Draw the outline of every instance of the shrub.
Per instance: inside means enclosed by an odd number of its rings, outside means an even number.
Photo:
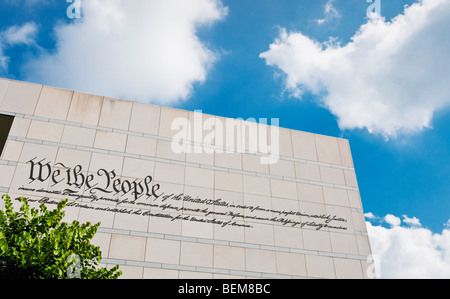
[[[70,278],[93,279],[117,279],[122,273],[116,266],[109,270],[98,266],[101,260],[101,254],[100,247],[93,246],[90,241],[96,233],[100,223],[92,224],[88,222],[84,224],[74,221],[70,224],[61,221],[66,213],[62,210],[66,205],[67,199],[60,202],[54,210],[49,210],[43,203],[37,208],[30,208],[27,199],[22,197],[15,199],[22,203],[19,211],[14,211],[12,201],[8,195],[2,195],[5,202],[4,211],[0,210],[0,278],[45,279],[63,279]]]

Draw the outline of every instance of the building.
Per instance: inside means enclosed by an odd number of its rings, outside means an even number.
[[[14,197],[25,196],[34,206],[44,202],[50,207],[65,198],[69,198],[65,221],[102,222],[94,242],[101,247],[104,264],[119,265],[126,278],[372,278],[371,251],[350,148],[347,140],[286,129],[260,122],[234,120],[193,112],[122,100],[11,80],[0,79],[0,192]]]

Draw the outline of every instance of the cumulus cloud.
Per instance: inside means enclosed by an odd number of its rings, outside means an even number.
[[[0,43],[0,74],[5,71],[7,70],[8,64],[9,59],[8,58],[3,52],[3,48],[1,42]]]
[[[365,218],[370,219],[375,219],[378,217],[376,216],[371,212],[366,213],[364,214]]]
[[[205,82],[209,69],[219,56],[208,48],[197,36],[198,29],[203,26],[209,26],[222,19],[227,15],[227,9],[220,0],[192,0],[188,1],[174,0],[137,0],[133,1],[123,0],[91,0],[82,2],[82,18],[71,23],[56,27],[56,48],[54,52],[43,54],[28,63],[25,68],[29,76],[26,80],[54,86],[126,99],[168,104],[188,98],[191,94],[194,84]]]
[[[400,218],[390,214],[389,214],[384,217],[385,222],[389,224],[392,227],[396,227],[400,225],[401,224],[401,220]]]
[[[419,226],[417,227],[421,226],[420,220],[417,218],[416,217],[410,218],[406,215],[401,216],[404,218],[403,221],[403,222],[412,226]]]
[[[36,41],[35,41],[38,30],[37,25],[33,22],[29,22],[20,26],[16,25],[9,27],[0,33],[0,71],[7,72],[10,59],[5,52],[5,50],[14,46],[20,45],[24,45],[31,46],[36,45]]]
[[[21,26],[14,25],[6,29],[2,34],[2,39],[6,44],[11,45],[16,45],[20,44],[31,45],[35,43],[35,40],[38,29],[36,24],[32,21]]]
[[[259,56],[265,60],[267,65],[278,68],[286,75],[285,86],[293,95],[300,98],[307,92],[318,95],[320,104],[324,106],[336,116],[341,129],[366,129],[372,133],[381,134],[387,138],[396,136],[400,133],[414,133],[430,127],[434,112],[450,105],[450,74],[448,70],[450,66],[450,18],[450,0],[424,0],[405,8],[404,12],[389,21],[379,17],[371,17],[359,30],[345,46],[333,40],[321,43],[299,32],[288,32],[282,28],[278,38],[270,45],[270,49]]]
[[[385,227],[382,221],[374,224],[372,219],[367,223],[367,227],[372,251],[377,267],[376,271],[379,278],[394,279],[435,279],[450,278],[450,231],[447,226],[441,233],[434,233],[420,225],[420,221],[416,217],[410,218],[404,215],[404,219],[403,223],[410,224],[412,219],[413,226],[408,225],[406,226],[402,225],[400,218],[393,215],[387,215],[384,217],[372,217],[378,219],[383,219],[388,223],[390,227]]]

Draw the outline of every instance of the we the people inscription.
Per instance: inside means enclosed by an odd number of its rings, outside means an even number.
[[[313,227],[317,230],[324,228],[331,228],[339,230],[347,230],[346,227],[332,225],[336,222],[347,223],[346,219],[340,218],[335,215],[318,214],[310,214],[296,210],[280,210],[258,205],[247,205],[234,202],[228,202],[221,198],[213,199],[187,195],[183,193],[178,194],[159,192],[160,184],[150,185],[154,179],[149,175],[142,180],[136,179],[132,180],[122,179],[115,174],[115,170],[108,171],[104,169],[100,169],[93,174],[86,175],[82,174],[82,165],[77,165],[73,169],[59,162],[53,163],[42,160],[37,162],[33,159],[27,162],[30,166],[29,185],[36,180],[41,183],[48,180],[52,189],[19,187],[19,191],[57,195],[74,199],[68,206],[127,214],[167,218],[173,221],[191,221],[214,224],[223,227],[228,225],[252,228],[252,223],[244,220],[257,220],[268,223],[279,223],[285,226]],[[116,208],[89,206],[89,202],[100,202],[114,203]],[[30,198],[30,202],[57,204],[57,201],[51,201],[47,196],[39,200]],[[158,213],[152,213],[149,209],[162,211]],[[80,194],[81,189],[85,191],[84,195]],[[56,167],[63,167],[63,171]],[[125,205],[129,208],[121,208]],[[142,202],[137,200],[143,198]],[[52,164],[56,166],[52,169]]]
[[[0,157],[0,191],[13,197],[26,196],[33,206],[44,202],[50,208],[63,199],[68,198],[65,221],[102,222],[94,242],[101,247],[104,263],[120,266],[126,278],[374,278],[370,248],[350,148],[347,140],[280,128],[274,123],[234,120],[204,114],[115,99],[21,82],[0,79],[0,116],[14,118]]]

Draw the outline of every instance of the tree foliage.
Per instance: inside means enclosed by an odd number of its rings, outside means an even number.
[[[70,278],[93,279],[117,279],[122,273],[116,266],[109,270],[99,267],[101,256],[100,247],[93,246],[90,241],[96,233],[100,223],[92,225],[88,222],[84,224],[74,221],[70,224],[61,221],[66,213],[62,210],[66,205],[67,199],[60,202],[54,210],[48,210],[44,204],[39,205],[39,209],[30,207],[26,198],[20,198],[16,199],[22,204],[19,211],[14,211],[13,203],[8,195],[2,195],[5,202],[4,211],[0,210],[0,278],[45,279],[61,279]]]

